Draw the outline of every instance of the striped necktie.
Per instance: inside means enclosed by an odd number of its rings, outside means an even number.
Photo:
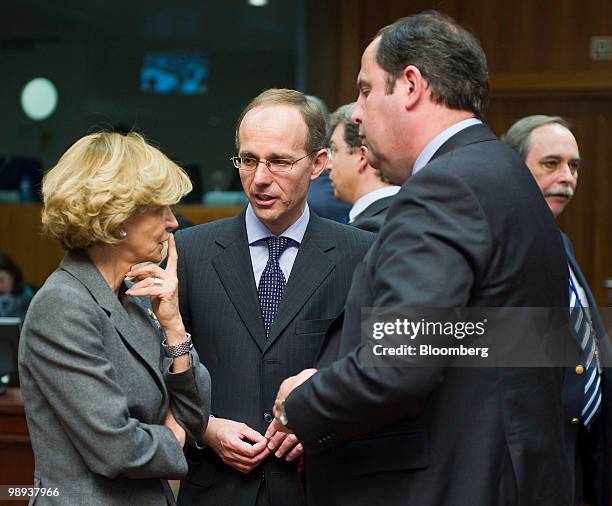
[[[598,365],[598,350],[596,337],[590,316],[587,311],[582,305],[578,292],[570,275],[569,279],[570,313],[570,330],[575,339],[579,342],[585,358],[586,382],[584,388],[584,399],[582,413],[582,418],[585,428],[589,430],[594,419],[601,409],[602,396],[601,381]]]
[[[290,239],[286,237],[269,236],[266,240],[268,244],[269,255],[267,263],[263,271],[259,282],[258,291],[258,296],[262,317],[264,324],[266,335],[268,337],[281,299],[285,288],[286,281],[278,260],[289,244]]]

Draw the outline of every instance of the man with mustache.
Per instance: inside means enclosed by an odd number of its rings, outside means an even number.
[[[612,439],[612,379],[609,368],[605,367],[599,372],[595,366],[589,371],[589,354],[577,347],[579,352],[576,366],[567,371],[564,383],[563,399],[566,417],[575,423],[565,424],[565,435],[569,461],[574,475],[574,504],[581,505],[581,500],[599,506],[608,506],[610,494]],[[576,140],[566,120],[557,116],[533,115],[521,119],[514,123],[503,138],[523,159],[533,175],[555,217],[559,216],[572,197],[576,188],[580,166],[580,156]],[[571,282],[576,287],[578,303],[589,310],[584,313],[595,334],[593,356],[592,360],[608,366],[612,361],[612,349],[593,295],[575,257],[569,237],[562,233],[563,241],[568,260]]]
[[[580,159],[577,143],[569,128],[568,123],[562,117],[539,115],[533,115],[518,120],[508,131],[502,140],[516,150],[532,173],[542,192],[550,209],[557,218],[573,196],[577,184]]]

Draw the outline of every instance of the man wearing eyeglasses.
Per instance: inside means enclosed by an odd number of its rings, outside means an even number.
[[[570,239],[562,233],[571,280],[570,285],[576,288],[576,294],[570,298],[570,306],[584,306],[584,325],[590,325],[594,338],[591,343],[583,337],[577,339],[576,345],[578,356],[574,367],[568,369],[564,378],[563,401],[566,416],[565,435],[569,461],[574,476],[573,491],[575,506],[583,502],[600,506],[610,505],[610,489],[612,473],[612,408],[612,388],[609,367],[598,368],[612,363],[612,348],[593,295],[575,257]],[[503,140],[514,149],[525,162],[538,184],[553,215],[558,217],[572,198],[578,181],[580,162],[578,145],[566,121],[558,116],[534,115],[520,119],[510,127]]]
[[[358,125],[352,122],[351,115],[356,104],[352,103],[341,106],[331,116],[332,134],[330,140],[330,148],[333,158],[333,163],[328,166],[335,196],[352,205],[348,215],[348,223],[356,227],[373,232],[378,232],[384,223],[387,212],[394,196],[400,190],[400,186],[392,185],[384,176],[381,171],[371,166],[367,159],[367,148],[362,145]]]
[[[189,473],[181,485],[179,504],[300,506],[305,500],[298,480],[297,465],[303,449],[296,436],[273,430],[271,410],[278,387],[284,378],[314,365],[329,326],[342,312],[354,268],[367,251],[373,236],[367,232],[320,218],[309,210],[306,200],[310,184],[324,169],[329,159],[325,146],[325,122],[321,112],[298,91],[273,89],[264,92],[251,101],[239,117],[236,130],[237,154],[230,160],[238,172],[250,205],[237,217],[190,228],[177,234],[181,311],[196,348],[211,374],[213,385],[211,417],[199,447],[188,449]]]

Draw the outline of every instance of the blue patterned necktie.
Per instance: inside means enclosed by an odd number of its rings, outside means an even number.
[[[289,244],[290,239],[286,237],[269,236],[266,240],[268,244],[269,256],[267,263],[262,273],[258,288],[258,297],[265,329],[266,333],[267,338],[271,329],[286,283],[285,278],[278,260]]]
[[[578,293],[571,276],[569,277],[570,314],[570,330],[575,339],[579,342],[586,361],[585,366],[586,377],[584,389],[584,397],[582,413],[582,418],[585,429],[590,430],[592,423],[601,408],[602,397],[601,380],[598,365],[598,353],[596,337],[591,321],[590,316],[582,305]]]

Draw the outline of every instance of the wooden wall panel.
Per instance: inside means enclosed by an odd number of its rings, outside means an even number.
[[[58,242],[42,236],[40,216],[41,208],[40,204],[0,204],[0,250],[8,255],[20,267],[25,281],[38,287],[58,265],[63,255],[63,251]]]
[[[590,36],[595,35],[612,35],[612,2],[605,0],[578,1],[574,0],[540,0],[536,2],[528,0],[498,0],[494,2],[483,0],[463,0],[461,11],[458,17],[462,22],[471,27],[478,36],[486,52],[491,72],[524,71],[589,71],[612,70],[612,61],[595,61],[590,59]]]
[[[422,0],[407,2],[399,0],[340,0],[340,11],[336,33],[341,42],[338,60],[342,70],[339,82],[338,100],[342,103],[352,100],[356,92],[355,81],[359,68],[358,61],[363,50],[381,27],[403,16],[434,8],[453,16],[476,33],[487,55],[493,88],[499,91],[508,87],[514,92],[538,89],[569,91],[611,91],[612,87],[612,60],[603,61],[590,59],[590,37],[596,35],[612,36],[612,3],[608,0],[594,0],[587,2],[548,0],[537,2],[526,0],[501,0],[494,2],[483,0]]]
[[[43,284],[46,279],[58,266],[64,254],[63,250],[57,241],[44,237],[40,232],[41,226],[40,222],[41,204],[0,204],[0,250],[10,256],[19,266],[23,273],[25,281],[39,287]],[[196,205],[176,206],[177,211],[194,224],[204,223],[235,215],[241,211],[243,207],[211,207]]]

